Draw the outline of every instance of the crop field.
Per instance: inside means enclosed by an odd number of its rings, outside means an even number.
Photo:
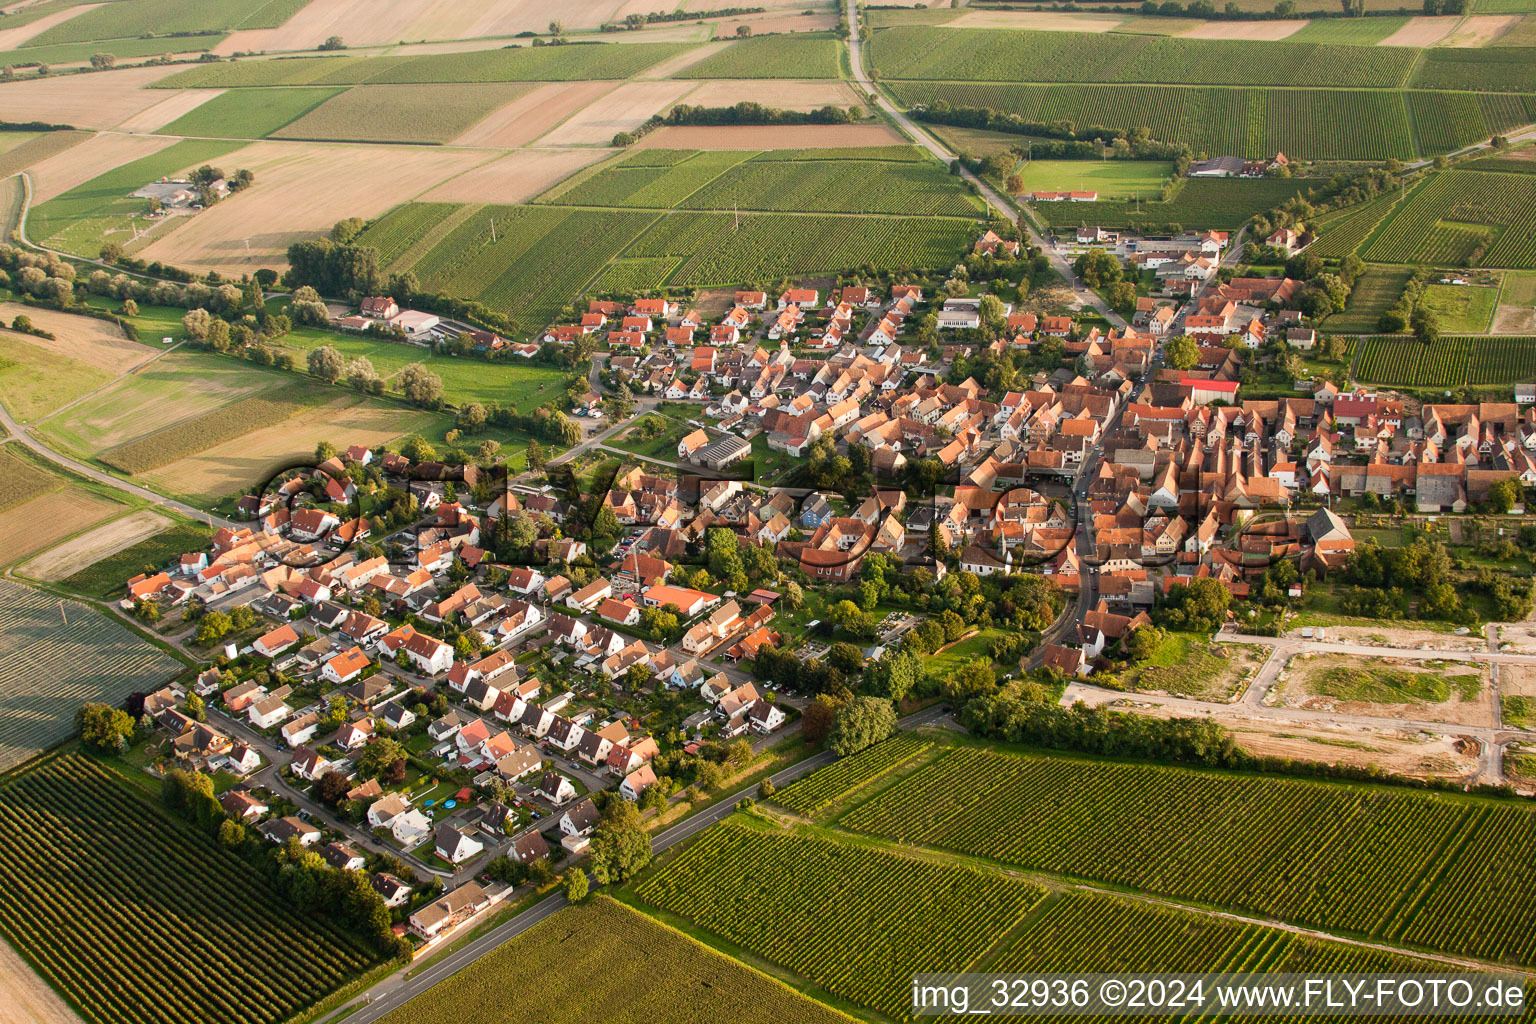
[[[39,465],[33,455],[18,442],[6,442],[0,445],[0,510],[7,509],[59,488],[64,484],[61,478]]]
[[[0,52],[0,63],[61,65],[68,64],[86,64],[92,55],[99,52],[109,52],[121,61],[150,57],[207,52],[222,41],[223,35],[213,34],[179,37],[149,36],[132,38],[40,45]]]
[[[453,140],[488,114],[532,89],[528,83],[469,84],[370,85],[351,88],[331,98],[271,134],[278,138],[337,141],[444,143]]]
[[[1396,213],[1360,255],[1370,262],[1522,268],[1536,267],[1536,175],[1491,173],[1454,169],[1434,174]]]
[[[156,690],[181,668],[180,663],[96,609],[10,582],[0,582],[0,700],[7,712],[0,719],[0,772],[5,772],[73,734],[75,709],[85,701],[99,700],[116,705],[132,692]]]
[[[589,175],[580,176],[567,187],[559,185],[540,199],[565,205],[670,209],[684,202],[688,197],[732,167],[752,157],[753,153],[737,151],[696,151],[642,150],[622,162],[608,165]]]
[[[340,88],[276,88],[272,89],[239,89],[223,92],[158,130],[163,134],[195,137],[252,139],[263,138],[308,113],[340,92]]]
[[[802,814],[813,814],[853,791],[872,782],[919,755],[933,745],[930,741],[910,736],[900,736],[878,744],[817,771],[774,796],[775,802]]]
[[[1321,234],[1310,248],[1321,258],[1340,259],[1356,251],[1393,210],[1402,197],[1402,193],[1394,191],[1357,205],[1333,212],[1313,221],[1312,227]],[[1352,292],[1351,303],[1355,300]]]
[[[1499,292],[1497,285],[1487,286],[1430,284],[1425,286],[1421,301],[1438,315],[1440,331],[1451,334],[1482,334],[1488,331]]]
[[[873,63],[884,79],[908,80],[1022,82],[1086,82],[1185,85],[1310,86],[1393,88],[1403,87],[1419,52],[1410,48],[1193,39],[1143,35],[960,29],[931,30],[913,25],[875,31],[869,44]],[[1505,83],[1465,84],[1444,87],[1513,91]]]
[[[1003,973],[1050,973],[1069,963],[1073,971],[1094,972],[1199,973],[1208,972],[1371,972],[1388,973],[1433,970],[1431,962],[1393,953],[1291,934],[1256,924],[1226,920],[1173,907],[1104,894],[1076,891],[1051,899],[1037,918],[988,968]]]
[[[211,64],[190,68],[156,84],[169,88],[215,88],[249,86],[453,83],[487,83],[521,81],[611,80],[628,78],[661,61],[685,52],[690,44],[656,43],[628,43],[510,48],[415,56],[298,58]]]
[[[1407,18],[1376,17],[1362,18],[1334,18],[1309,20],[1301,29],[1286,38],[1291,42],[1319,42],[1358,45],[1375,45],[1409,23]]]
[[[682,257],[664,256],[658,257],[624,258],[616,259],[601,271],[591,284],[591,291],[606,294],[650,290],[664,282],[682,261]]]
[[[1139,223],[1152,225],[1179,224],[1187,229],[1235,228],[1257,213],[1276,207],[1292,196],[1303,194],[1311,187],[1306,179],[1263,178],[1259,179],[1184,179],[1167,202],[1138,202],[1101,200],[1094,203],[1048,202],[1034,203],[1031,208],[1051,227],[1070,228],[1089,222],[1109,227],[1119,227]]]
[[[964,971],[1044,896],[1043,889],[1002,875],[915,860],[879,850],[784,833],[772,834],[726,822],[709,830],[635,890],[643,901],[680,916],[785,968],[809,978],[837,996],[897,1018],[907,1019],[912,974],[924,970]]]
[[[1345,309],[1328,317],[1323,324],[1329,333],[1371,333],[1376,331],[1380,315],[1395,306],[1402,295],[1412,271],[1406,268],[1369,265],[1357,279],[1351,292]]]
[[[1097,191],[1101,197],[1111,199],[1156,199],[1171,177],[1172,165],[1166,162],[1124,160],[1102,161],[1054,160],[1034,160],[1019,166],[1015,172],[1023,179],[1023,192],[1079,190]]]
[[[1536,119],[1536,98],[1530,95],[1317,89],[1268,90],[1220,87],[1159,88],[1109,85],[1036,85],[994,83],[897,82],[891,88],[906,105],[944,101],[954,106],[992,107],[1038,121],[1069,121],[1080,130],[1097,126],[1124,130],[1144,126],[1159,140],[1186,144],[1196,151],[1234,153],[1252,157],[1271,155],[1278,149],[1305,159],[1406,159],[1450,150]]]
[[[221,1020],[268,1024],[285,1020],[369,967],[376,959],[344,931],[293,911],[269,883],[235,854],[182,821],[173,819],[105,768],[80,755],[49,760],[0,787],[0,817],[10,838],[0,852],[0,929],[50,982],[67,994],[90,1024],[114,1024],[129,1020],[155,1024]]]
[[[738,79],[751,78],[830,79],[839,77],[840,41],[831,35],[780,34],[740,40],[678,73],[675,77],[685,79]]]
[[[127,506],[108,493],[70,482],[65,486],[0,512],[0,563],[17,563],[125,511]]]
[[[273,393],[275,397],[259,396],[246,398],[194,418],[177,423],[101,453],[100,461],[131,475],[137,475],[168,464],[260,428],[280,422],[320,403],[329,393],[318,388],[291,385]]]
[[[122,39],[152,35],[216,33],[227,29],[276,27],[304,5],[305,0],[207,0],[138,0],[122,6],[105,5],[87,11],[47,30],[29,41],[34,45]]]
[[[0,400],[19,422],[25,423],[52,412],[61,406],[86,394],[112,379],[113,373],[67,357],[40,345],[31,344],[24,336],[0,330]]]
[[[200,524],[182,523],[103,558],[63,579],[61,584],[68,590],[91,598],[104,599],[122,594],[127,579],[152,567],[159,569],[181,554],[206,548],[210,541],[210,531]]]
[[[1461,169],[1515,173],[1536,174],[1536,145],[1526,145],[1518,148],[1469,161],[1461,165]]]
[[[148,200],[131,198],[133,191],[162,177],[215,160],[236,148],[238,143],[208,140],[185,140],[99,175],[31,209],[28,219],[28,237],[66,251],[94,257],[108,234],[130,234],[133,216],[148,210]]]
[[[1529,964],[1536,956],[1536,901],[1530,894],[1536,863],[1515,864],[1536,834],[1536,814],[1526,807],[1394,789],[1049,757],[1015,756],[958,747],[838,819],[842,827],[902,842],[943,848],[1030,868],[1136,888],[1159,895],[1239,909],[1301,924],[1424,943],[1442,951]],[[1195,835],[1188,830],[1191,820],[1204,823]]]
[[[1414,88],[1465,90],[1497,92],[1536,92],[1536,47],[1511,47],[1475,48],[1439,47],[1423,51],[1423,57],[1416,69],[1411,83]]]
[[[1359,380],[1408,387],[1445,387],[1504,384],[1536,378],[1536,338],[1509,336],[1487,337],[1465,337],[1443,336],[1434,346],[1426,346],[1411,337],[1372,337],[1364,342],[1354,371]]]
[[[679,1024],[703,1024],[723,1020],[753,1024],[846,1024],[851,1018],[810,1000],[786,986],[609,897],[598,896],[585,903],[562,910],[381,1019],[380,1024],[459,1024],[466,1019],[485,1024],[546,1024],[553,1019],[630,1023],[661,1017]],[[548,993],[560,1003],[558,1015],[543,1000],[506,998],[506,979],[515,976],[570,979]]]
[[[0,152],[0,177],[8,177],[25,168],[57,155],[92,136],[86,132],[63,131],[45,133],[27,138],[19,144]]]

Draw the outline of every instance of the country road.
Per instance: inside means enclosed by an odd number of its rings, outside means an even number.
[[[868,76],[864,68],[859,21],[855,0],[847,0],[846,6],[850,32],[849,41],[850,67],[854,81],[875,98],[879,107],[905,133],[937,159],[948,166],[957,156],[932,134],[921,128],[905,115]],[[1028,220],[1020,220],[1018,204],[1001,195],[981,178],[962,166],[959,177],[973,185],[987,202],[1019,223],[1031,244],[1039,247],[1059,275],[1069,284],[1075,279],[1075,273],[1069,263],[1030,226]],[[1123,328],[1126,322],[1090,289],[1078,289],[1074,298],[1092,308],[1114,327]]]

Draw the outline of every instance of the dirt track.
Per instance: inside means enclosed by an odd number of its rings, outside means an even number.
[[[5,941],[0,940],[0,1024],[82,1024],[80,1017],[47,985]]]

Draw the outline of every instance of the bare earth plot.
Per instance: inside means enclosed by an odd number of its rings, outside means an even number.
[[[1282,671],[1279,683],[1268,699],[1269,704],[1354,715],[1477,726],[1495,725],[1487,667],[1464,662],[1411,661],[1324,654],[1296,656]]]
[[[6,120],[23,122],[36,120],[98,129],[114,127],[126,118],[163,100],[166,94],[146,90],[146,86],[177,70],[175,66],[122,69],[115,71],[59,76],[0,84],[0,108]]]
[[[0,1024],[84,1024],[78,1016],[27,964],[6,942],[0,940]]]
[[[140,251],[139,257],[185,267],[238,275],[263,266],[281,267],[290,243],[326,233],[335,222],[349,216],[372,218],[487,159],[483,152],[432,147],[392,147],[382,152],[378,146],[262,141],[226,155],[224,164],[253,170],[257,185],[217,204]]]
[[[128,117],[118,125],[118,130],[132,132],[154,132],[225,92],[221,89],[202,89],[198,90],[183,90],[172,92],[163,100]]]
[[[534,141],[570,116],[614,89],[617,84],[609,81],[543,84],[488,115],[453,141],[454,146],[476,146],[500,148],[516,148]]]
[[[97,700],[116,704],[133,691],[156,689],[180,668],[180,663],[103,613],[77,602],[64,601],[22,585],[0,582],[0,772],[8,769],[70,736],[74,730],[74,713],[81,703]]]
[[[907,140],[893,129],[882,124],[848,126],[828,125],[796,126],[689,126],[667,127],[647,134],[636,145],[640,148],[657,148],[719,150],[749,150],[850,148],[907,144]]]
[[[516,204],[540,194],[583,167],[610,155],[613,149],[520,149],[474,168],[438,186],[422,198],[426,201]]]
[[[20,567],[21,572],[30,577],[47,581],[57,581],[82,570],[105,558],[162,532],[171,526],[171,520],[154,511],[145,509],[103,524],[38,555]]]
[[[1415,16],[1404,26],[1376,44],[1383,46],[1398,46],[1423,47],[1436,45],[1454,30],[1463,19],[1458,16]]]
[[[1493,331],[1497,333],[1511,333],[1524,334],[1536,331],[1536,275],[1511,275],[1506,276],[1494,320]],[[1536,159],[1536,149],[1520,151],[1530,153]]]
[[[33,187],[33,206],[37,205],[119,166],[150,155],[175,144],[177,140],[169,137],[117,135],[99,135],[56,155],[38,162],[28,171]]]
[[[1481,15],[1467,17],[1464,21],[1442,44],[1451,47],[1472,48],[1485,46],[1506,31],[1522,17],[1517,14],[1506,15]]]
[[[1303,20],[1284,21],[1277,20],[1251,22],[1229,21],[1210,22],[1181,34],[1182,38],[1227,39],[1263,41],[1278,41],[1296,33],[1309,23]]]
[[[1327,626],[1327,642],[1356,644],[1412,650],[1437,651],[1483,651],[1488,648],[1483,637],[1475,633],[1460,635],[1454,633],[1429,630],[1417,630],[1383,623],[1371,626],[1333,625]]]
[[[26,336],[29,343],[81,362],[120,374],[149,357],[153,353],[145,346],[128,340],[116,325],[92,318],[8,302],[0,302],[0,314],[10,323],[18,313],[28,316],[34,325],[56,335],[54,340],[33,336]]]
[[[847,84],[833,80],[722,80],[705,81],[682,99],[691,106],[719,107],[732,106],[741,102],[756,102],[765,106],[789,110],[810,110],[830,105],[846,106],[862,102]]]
[[[635,77],[642,79],[658,79],[667,78],[687,69],[726,48],[733,40],[722,40],[705,44],[654,65]]]
[[[0,558],[7,563],[20,560],[47,549],[60,541],[124,511],[122,504],[80,487],[68,486],[0,512]]]
[[[278,465],[313,453],[318,443],[325,440],[338,446],[357,444],[373,447],[406,434],[422,432],[433,419],[432,414],[370,404],[358,396],[344,396],[321,407],[307,410],[277,425],[258,430],[145,473],[139,478],[145,485],[166,493],[213,499],[229,496],[262,482]]]
[[[81,4],[48,14],[25,25],[8,29],[0,29],[0,51],[11,50],[21,47],[29,40],[56,26],[100,5],[96,4]]]
[[[727,19],[717,23],[715,34],[717,38],[734,38],[740,26],[745,25],[755,34],[808,32],[833,30],[838,23],[838,15],[834,13],[792,16],[779,14],[766,13]],[[634,0],[639,5],[644,5],[647,0]]]
[[[653,115],[663,111],[691,91],[693,82],[662,80],[628,82],[579,111],[540,140],[543,145],[608,145],[616,133],[636,129]]]
[[[223,55],[243,50],[268,51],[311,49],[332,35],[340,35],[353,47],[396,43],[514,35],[523,31],[545,32],[554,10],[547,0],[434,0],[313,0],[279,28],[236,31],[215,50]],[[620,6],[620,0],[561,0],[557,13],[568,29],[596,28]]]
[[[1106,32],[1125,21],[1124,17],[1111,14],[1088,14],[1041,11],[968,11],[957,18],[945,22],[943,27],[960,28],[990,28],[1089,32]]]

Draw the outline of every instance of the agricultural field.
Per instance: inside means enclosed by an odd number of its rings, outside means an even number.
[[[1314,220],[1311,226],[1321,234],[1310,249],[1322,258],[1340,259],[1358,250],[1403,198],[1402,194],[1396,191],[1380,195],[1366,202],[1328,213]]]
[[[10,508],[0,514],[0,562],[16,563],[125,512],[128,507],[111,490],[73,482]]]
[[[852,756],[846,757],[779,792],[773,798],[774,802],[801,814],[814,814],[861,787],[871,783],[916,757],[932,746],[931,742],[915,736],[899,736],[873,746]]]
[[[710,829],[635,888],[640,899],[812,980],[835,996],[894,1017],[907,1017],[912,974],[921,970],[965,970],[1045,896],[1038,886],[998,874],[921,861],[876,849],[781,832],[772,833],[729,822]]]
[[[1301,924],[1418,943],[1441,951],[1528,965],[1536,956],[1536,938],[1526,924],[1536,920],[1536,900],[1529,895],[1536,868],[1521,852],[1536,834],[1536,813],[1523,805],[1397,789],[1055,757],[1010,755],[959,746],[838,819],[840,827],[905,843],[942,848],[1033,869],[1120,885],[1179,899],[1227,907]]]
[[[90,598],[105,599],[123,595],[125,580],[152,567],[159,569],[183,553],[206,548],[210,541],[210,531],[203,525],[188,522],[173,526],[97,560],[89,566],[64,577],[61,582],[66,589]]]
[[[17,172],[65,151],[91,137],[88,132],[61,131],[45,133],[29,137],[0,153],[0,177],[9,177]]]
[[[111,1024],[131,1020],[152,1024],[180,1024],[195,1020],[240,1020],[258,1024],[277,1024],[371,967],[376,958],[350,935],[318,918],[296,913],[260,874],[202,832],[167,814],[109,769],[86,757],[67,754],[47,761],[0,786],[0,818],[11,838],[0,852],[0,930],[54,986],[64,992],[89,1024]]]
[[[101,452],[98,457],[100,461],[129,475],[140,475],[264,427],[279,423],[319,404],[329,397],[329,392],[319,387],[290,385],[268,395],[249,397],[161,429],[127,443]]]
[[[278,26],[305,4],[305,0],[214,0],[139,0],[121,6],[101,5],[65,21],[28,40],[31,46],[105,40],[118,40],[151,35],[185,35],[214,34],[237,28],[269,28]]]
[[[490,113],[531,90],[527,83],[475,84],[368,85],[351,88],[331,98],[270,134],[278,138],[327,141],[352,141],[442,143],[452,141]]]
[[[1357,279],[1351,292],[1345,309],[1328,317],[1323,323],[1329,333],[1371,333],[1377,330],[1380,315],[1397,304],[1412,273],[1411,269],[1370,265]]]
[[[19,442],[8,441],[0,445],[0,512],[62,487],[61,479],[38,462],[34,456]]]
[[[467,1018],[483,1024],[542,1024],[554,1020],[612,1021],[616,1024],[643,1024],[661,1014],[679,1024],[704,1024],[722,1019],[752,1024],[846,1024],[851,1018],[806,998],[785,985],[609,897],[601,896],[563,910],[381,1019],[381,1024],[459,1024]],[[557,994],[558,1014],[543,1000],[506,998],[506,979],[515,976],[565,977],[572,980]]]
[[[99,700],[116,705],[134,691],[156,690],[182,667],[179,662],[96,609],[10,582],[0,582],[0,700],[8,710],[0,719],[0,772],[7,771],[75,733],[74,714],[81,702]],[[3,886],[15,896],[13,884]]]
[[[158,130],[163,134],[191,137],[251,139],[264,138],[305,115],[340,92],[340,88],[275,88],[271,89],[237,89],[224,91]]]
[[[1493,329],[1496,333],[1525,334],[1536,333],[1536,274],[1505,274]]]
[[[85,65],[96,52],[108,52],[122,60],[206,52],[220,43],[222,36],[215,34],[179,37],[148,36],[97,41],[47,44],[0,52],[0,64],[8,63],[12,64]]]
[[[0,401],[16,420],[26,423],[52,412],[111,380],[113,375],[105,370],[68,358],[40,345],[32,344],[26,335],[0,329]]]
[[[1369,262],[1410,263],[1445,266],[1536,267],[1536,175],[1491,173],[1453,169],[1435,174],[1402,205],[1360,255]]]
[[[238,143],[209,140],[185,140],[105,172],[33,208],[28,215],[28,237],[67,252],[94,257],[105,240],[131,241],[135,225],[149,208],[149,200],[134,198],[130,194],[147,183],[221,158],[237,147]],[[167,223],[177,218],[165,218]]]
[[[685,79],[737,79],[750,78],[829,79],[839,77],[839,59],[842,43],[832,35],[771,35],[741,40],[677,73],[675,77]]]
[[[79,533],[63,543],[54,544],[18,567],[18,572],[29,578],[53,582],[76,572],[116,553],[159,534],[171,525],[171,520],[151,509],[142,509]]]
[[[1381,47],[1110,34],[963,29],[929,30],[921,27],[901,26],[875,31],[870,42],[871,61],[883,79],[898,80],[1025,82],[1082,82],[1138,84],[1401,88],[1420,54],[1411,48]],[[1483,81],[1474,75],[1454,86],[1423,84],[1419,87],[1512,90],[1507,82]]]
[[[1196,152],[1267,156],[1279,149],[1302,159],[1404,159],[1446,151],[1536,118],[1536,97],[1515,94],[1437,93],[1295,88],[1279,90],[1233,87],[1152,87],[1129,85],[1064,85],[968,82],[900,81],[889,86],[904,105],[929,104],[941,100],[955,106],[990,107],[1038,121],[1069,121],[1080,130],[1096,126],[1123,130],[1144,126],[1159,140],[1189,145]]]
[[[1503,47],[1471,48],[1440,47],[1423,51],[1422,59],[1415,69],[1411,83],[1414,88],[1514,92],[1536,92],[1536,47]]]
[[[1411,337],[1371,337],[1364,341],[1354,368],[1354,375],[1362,381],[1408,387],[1444,387],[1498,385],[1536,379],[1536,338],[1513,336],[1483,337],[1442,337],[1434,346],[1426,346]]]
[[[1092,223],[1108,227],[1122,227],[1139,223],[1151,225],[1179,224],[1188,229],[1237,228],[1255,214],[1279,206],[1288,198],[1305,193],[1311,186],[1305,178],[1264,178],[1260,179],[1184,179],[1166,202],[1100,200],[1094,203],[1048,202],[1035,203],[1031,207],[1045,223],[1054,228],[1075,228],[1082,223]]]
[[[166,88],[225,88],[242,86],[472,83],[603,80],[625,79],[689,49],[689,44],[657,43],[628,43],[569,46],[521,47],[414,56],[356,57],[318,57],[208,64],[186,69],[156,84]]]
[[[1492,285],[1453,285],[1431,284],[1424,286],[1421,302],[1437,314],[1440,330],[1448,334],[1480,334],[1488,331],[1499,294],[1499,287],[1496,283]]]
[[[1107,161],[1035,160],[1020,165],[1015,171],[1023,180],[1023,192],[1085,190],[1098,192],[1101,198],[1155,200],[1172,176],[1172,165],[1166,162],[1121,160]]]

